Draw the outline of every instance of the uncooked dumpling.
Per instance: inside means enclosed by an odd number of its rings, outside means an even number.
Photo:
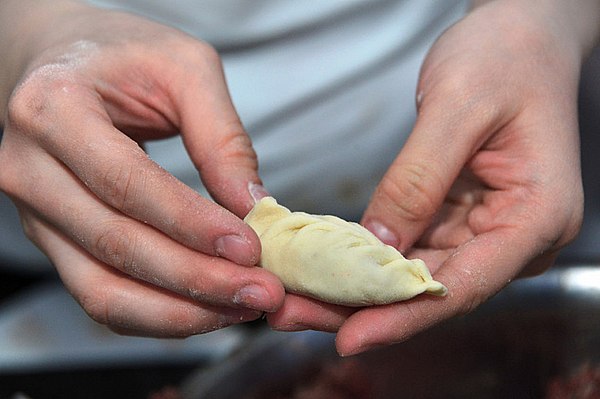
[[[424,262],[419,259],[407,260],[394,248],[384,244],[367,229],[356,223],[347,222],[335,216],[313,215],[302,212],[292,212],[279,204],[270,196],[259,201],[245,219],[260,237],[262,248],[260,265],[279,277],[288,291],[312,297],[326,302],[350,306],[380,305],[409,299],[424,292],[441,296],[447,293],[446,287],[433,279]]]

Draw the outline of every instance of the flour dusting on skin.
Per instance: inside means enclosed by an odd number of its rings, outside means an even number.
[[[97,51],[99,47],[97,43],[87,40],[80,40],[70,45],[67,51],[61,54],[56,55],[51,63],[39,65],[33,69],[26,79],[19,84],[20,87],[25,84],[33,78],[45,77],[54,79],[59,78],[70,80],[70,76],[72,72],[85,65],[89,60]]]

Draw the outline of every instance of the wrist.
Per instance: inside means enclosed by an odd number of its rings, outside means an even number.
[[[600,39],[600,0],[576,0],[572,1],[560,0],[540,0],[536,1],[522,0],[471,0],[471,11],[483,6],[502,5],[519,9],[544,25],[559,38],[568,42],[572,50],[576,51],[581,61],[589,55]]]

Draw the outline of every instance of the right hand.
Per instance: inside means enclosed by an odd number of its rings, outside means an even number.
[[[447,297],[418,296],[408,301],[360,309],[344,308],[288,294],[281,309],[267,318],[274,328],[288,331],[310,328],[337,332],[336,343],[339,353],[345,355],[356,354],[378,346],[401,342],[447,319],[470,312],[519,276],[537,274],[551,266],[559,250],[576,237],[583,215],[583,194],[579,161],[579,138],[576,103],[579,74],[583,56],[599,36],[600,4],[581,1],[576,6],[559,0],[536,3],[504,0],[490,2],[475,9],[443,34],[431,48],[421,69],[417,120],[408,140],[375,191],[361,221],[387,243],[400,249],[409,258],[423,258],[436,280],[448,287]]]
[[[218,56],[212,48],[178,31],[132,15],[98,9],[71,2],[53,0],[29,5],[39,22],[22,43],[13,43],[21,56],[4,63],[12,68],[7,75],[15,77],[2,101],[6,104],[3,139],[0,148],[0,189],[9,195],[18,207],[26,235],[45,252],[55,266],[67,288],[92,318],[124,334],[166,337],[183,337],[258,318],[262,313],[275,311],[283,301],[284,289],[276,277],[255,265],[260,257],[260,242],[254,232],[241,219],[254,205],[247,186],[259,183],[256,156],[231,102]],[[146,155],[139,143],[180,133],[187,150],[209,192],[220,205],[205,199],[161,168]],[[14,12],[28,2],[7,2]],[[49,14],[41,14],[41,4],[47,5]]]

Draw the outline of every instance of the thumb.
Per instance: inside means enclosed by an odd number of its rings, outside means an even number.
[[[384,242],[403,251],[410,248],[432,221],[461,170],[484,140],[484,135],[492,129],[492,122],[489,112],[477,112],[469,101],[462,104],[456,99],[448,101],[449,96],[436,95],[436,99],[423,98],[414,128],[403,148],[386,173],[374,193],[361,222]]]
[[[229,94],[222,69],[219,63],[218,67],[211,68],[196,79],[203,80],[195,85],[188,84],[178,92],[184,94],[178,99],[183,140],[193,162],[199,171],[202,181],[213,198],[220,204],[240,217],[244,217],[254,205],[254,201],[248,189],[249,185],[260,186],[257,157],[250,139],[242,125]]]

